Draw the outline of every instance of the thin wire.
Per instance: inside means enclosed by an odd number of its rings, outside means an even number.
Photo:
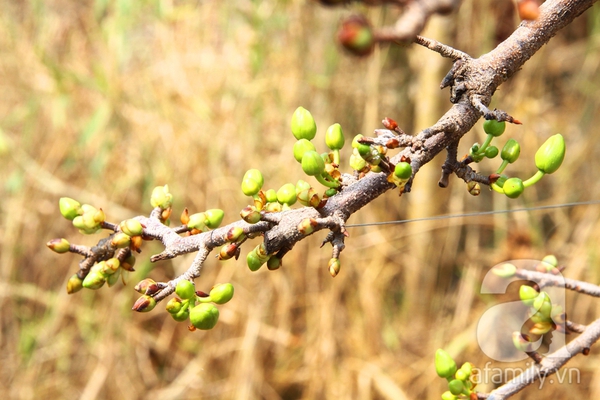
[[[600,204],[600,200],[591,200],[589,201],[575,202],[558,204],[505,210],[501,210],[478,212],[459,214],[453,214],[419,218],[413,219],[378,222],[354,224],[350,224],[346,225],[346,228],[371,226],[386,225],[403,224],[411,222],[418,222],[436,220],[471,217],[486,215],[503,214],[527,211],[534,211],[581,206],[584,205],[593,205]]]

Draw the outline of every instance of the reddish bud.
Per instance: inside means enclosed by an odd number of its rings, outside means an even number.
[[[537,0],[520,0],[517,5],[519,16],[522,20],[528,20],[526,21],[536,20],[539,16],[540,12],[539,11],[539,4]],[[519,120],[512,123],[520,124]]]
[[[153,297],[146,295],[144,295],[137,299],[132,308],[132,310],[139,312],[148,312],[152,310],[156,305],[156,301]]]
[[[385,117],[382,121],[382,123],[386,129],[393,130],[397,129],[398,127],[398,126],[397,122],[392,119]]]
[[[373,50],[375,42],[373,32],[368,22],[364,16],[358,15],[354,15],[343,21],[340,31],[338,33],[338,40],[345,48],[355,55],[360,56],[368,56]]]

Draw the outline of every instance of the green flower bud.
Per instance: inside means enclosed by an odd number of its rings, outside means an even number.
[[[364,136],[361,134],[357,134],[353,139],[351,144],[352,148],[356,149],[360,145],[359,140],[363,138]]]
[[[335,123],[328,128],[326,132],[325,137],[326,145],[332,150],[337,150],[342,149],[345,143],[345,140],[342,129],[339,123]]]
[[[291,121],[291,129],[294,136],[297,140],[304,139],[311,140],[315,137],[317,129],[315,121],[311,113],[307,110],[302,107],[298,107],[293,114]]]
[[[277,193],[274,189],[270,189],[265,192],[266,201],[269,202],[276,202],[278,201],[277,197]]]
[[[286,204],[289,206],[293,205],[297,201],[296,192],[296,188],[294,184],[289,183],[282,186],[277,192],[277,201],[282,204]]]
[[[76,273],[69,278],[66,288],[68,294],[72,294],[77,292],[81,290],[83,288],[82,281]]]
[[[330,188],[325,191],[325,195],[327,198],[335,196],[338,192],[335,188]]]
[[[521,179],[516,177],[514,177],[506,180],[503,186],[503,189],[506,196],[512,199],[519,197],[523,192],[525,188]]]
[[[538,150],[535,155],[535,162],[537,169],[547,174],[551,174],[557,170],[561,165],[565,157],[566,147],[564,139],[561,134],[556,134],[547,139],[543,145]]]
[[[76,217],[83,214],[83,210],[81,208],[81,204],[75,200],[71,198],[65,197],[59,198],[59,207],[61,215],[65,218],[72,221]]]
[[[555,255],[547,255],[542,259],[542,263],[546,264],[551,267],[550,269],[556,268],[558,265],[558,261]]]
[[[542,292],[533,300],[533,308],[543,315],[549,317],[551,316],[552,307],[552,303],[550,298],[546,292]]]
[[[442,378],[450,378],[456,373],[457,369],[456,363],[448,353],[442,349],[438,349],[435,354],[435,365],[437,374]]]
[[[171,314],[176,314],[181,310],[183,305],[181,299],[177,298],[171,298],[166,305],[166,311],[170,313]]]
[[[143,231],[143,227],[142,225],[138,220],[134,219],[129,219],[122,221],[119,225],[119,227],[121,231],[129,236],[137,236],[142,235]]]
[[[469,375],[464,371],[461,369],[459,369],[455,374],[455,378],[461,381],[466,381],[467,378],[468,380]]]
[[[206,211],[205,210],[206,220],[206,226],[211,229],[215,229],[219,227],[222,222],[224,215],[224,211],[220,209],[210,209]]]
[[[174,314],[171,314],[172,317],[175,321],[180,322],[186,321],[189,317],[190,315],[190,311],[188,307],[180,309],[180,311]]]
[[[471,374],[474,366],[470,362],[466,362],[461,366],[460,371],[461,371],[465,374],[467,378],[470,377]],[[458,374],[458,371],[457,372]]]
[[[163,186],[158,186],[153,189],[151,196],[151,204],[153,208],[159,207],[164,210],[169,208],[172,204],[173,197],[169,190],[168,184]]]
[[[218,284],[214,286],[211,290],[209,294],[211,301],[217,304],[224,304],[230,301],[234,294],[234,289],[233,285],[229,283],[223,284]]]
[[[144,295],[137,299],[132,308],[133,311],[142,312],[148,312],[152,310],[157,305],[156,300],[152,297],[148,295]]]
[[[260,186],[262,187],[264,183],[264,178],[260,170],[256,169],[250,169],[246,171],[246,172],[243,179],[251,179],[259,183]]]
[[[205,330],[209,330],[213,328],[216,324],[218,320],[219,316],[219,312],[217,308],[212,304],[208,303],[201,303],[196,306],[190,310],[190,315],[189,315],[192,325],[198,329]]]
[[[395,167],[394,171],[394,175],[398,178],[404,180],[405,180],[409,179],[412,175],[412,168],[410,164],[406,162],[399,162]]]
[[[368,158],[372,156],[371,147],[371,146],[366,144],[358,143],[357,147],[356,148],[360,156],[368,161],[367,157]]]
[[[300,139],[294,144],[293,149],[293,154],[295,159],[300,163],[301,163],[303,155],[308,151],[316,151],[316,149],[314,145],[309,140],[305,139]]]
[[[282,260],[279,258],[275,256],[271,256],[267,262],[267,268],[272,271],[280,268],[282,264]]]
[[[185,300],[186,299],[190,299],[195,296],[195,287],[193,283],[191,281],[187,280],[182,280],[177,283],[176,290],[176,294],[181,298]]]
[[[525,305],[529,307],[533,305],[534,300],[538,297],[540,293],[532,287],[527,285],[521,285],[521,286],[519,290],[519,296],[521,300]]]
[[[497,147],[495,146],[489,146],[485,151],[485,157],[492,159],[496,157],[498,155],[499,151]]]
[[[325,168],[325,164],[321,156],[315,151],[306,151],[302,159],[302,169],[307,175],[312,176],[319,175],[323,173]]]
[[[497,137],[501,136],[505,130],[505,125],[506,125],[504,121],[500,122],[495,120],[486,120],[483,125],[485,133]]]
[[[202,232],[204,232],[208,231],[208,220],[207,216],[205,212],[201,212],[203,213],[195,213],[189,216],[189,220],[187,224],[186,224],[189,229],[196,229]]]
[[[254,249],[248,253],[247,258],[247,264],[248,266],[251,271],[256,271],[261,268],[262,265],[267,262],[270,257],[266,256],[262,256],[258,254],[257,249],[256,247],[255,249]]]
[[[448,386],[449,390],[452,394],[457,395],[461,394],[465,388],[463,382],[460,380],[456,379],[449,381]]]
[[[53,251],[60,254],[68,252],[70,248],[70,244],[66,239],[62,238],[51,239],[46,245],[49,248]]]
[[[509,163],[514,163],[518,158],[520,154],[520,146],[517,141],[513,139],[509,139],[504,146],[501,153],[501,158]]]
[[[241,188],[243,193],[248,196],[253,196],[257,194],[260,190],[262,187],[262,183],[259,181],[249,178],[244,178],[242,182]]]
[[[506,278],[514,276],[514,275],[516,271],[516,267],[512,264],[508,263],[505,263],[500,265],[493,268],[492,270],[494,274],[501,277]]]
[[[101,272],[92,270],[88,274],[83,281],[82,285],[84,288],[96,290],[102,287],[106,281],[105,276]]]
[[[535,312],[530,316],[530,320],[534,323],[540,323],[551,322],[552,320],[551,315],[540,312]]]
[[[344,20],[338,34],[338,39],[342,46],[355,55],[360,56],[367,56],[372,52],[375,44],[375,37],[371,28],[366,18],[360,15],[352,15]]]
[[[111,245],[118,248],[124,248],[129,246],[131,242],[131,236],[123,232],[118,232],[112,237],[111,241]]]
[[[239,253],[239,248],[237,243],[228,243],[223,246],[222,247],[217,256],[218,261],[219,260],[226,260],[230,259],[235,256],[237,260],[237,258]]]
[[[243,220],[250,224],[254,224],[260,221],[261,217],[261,216],[260,212],[256,210],[256,208],[249,206],[248,206],[241,210],[240,215]]]

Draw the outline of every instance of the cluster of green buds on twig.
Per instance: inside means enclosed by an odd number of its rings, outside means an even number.
[[[492,159],[500,155],[502,162],[494,174],[490,175],[491,187],[494,191],[501,193],[512,199],[519,197],[527,187],[534,185],[546,174],[551,174],[559,168],[565,158],[566,146],[562,134],[556,134],[547,139],[535,154],[535,164],[538,170],[535,174],[526,180],[516,177],[509,177],[503,173],[508,164],[513,164],[520,156],[520,144],[514,139],[509,139],[500,152],[496,146],[491,145],[493,139],[501,136],[505,130],[505,121],[499,122],[495,120],[486,120],[483,125],[486,134],[486,138],[483,144],[476,143],[471,147],[468,157],[462,162],[479,162],[485,158]],[[474,194],[478,194],[477,184],[470,182],[469,191]]]
[[[234,292],[233,285],[229,283],[218,284],[213,287],[208,294],[201,291],[196,291],[194,283],[185,279],[179,281],[176,286],[175,292],[178,297],[172,297],[166,305],[166,309],[173,319],[179,322],[183,321],[190,320],[189,330],[210,330],[218,323],[219,312],[215,304],[221,305],[227,303],[232,299]],[[145,294],[136,301],[133,307],[134,310],[144,312],[151,311],[156,305],[156,300],[150,295],[160,289],[159,285],[151,279],[147,278],[136,285],[135,290]]]
[[[438,349],[435,354],[435,366],[438,376],[447,380],[448,384],[448,390],[441,395],[442,400],[471,399],[477,399],[477,395],[475,391],[477,371],[471,363],[466,362],[458,369],[455,361],[447,352],[442,349]]]
[[[521,285],[519,291],[519,298],[529,309],[528,313],[529,319],[525,325],[528,329],[527,333],[517,332],[513,332],[513,342],[516,348],[529,354],[533,351],[532,346],[540,337],[561,327],[566,323],[566,315],[562,306],[553,304],[549,294],[545,291],[540,291],[539,288],[526,285]],[[557,260],[555,256],[550,255],[545,257],[536,269],[541,272],[555,273],[557,270]]]

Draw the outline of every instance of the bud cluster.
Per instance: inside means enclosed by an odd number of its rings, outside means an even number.
[[[447,380],[448,384],[448,390],[442,394],[441,398],[444,400],[469,399],[477,396],[474,391],[477,371],[471,363],[467,362],[462,365],[459,370],[454,360],[447,352],[442,349],[438,349],[435,354],[435,366],[438,376]]]

